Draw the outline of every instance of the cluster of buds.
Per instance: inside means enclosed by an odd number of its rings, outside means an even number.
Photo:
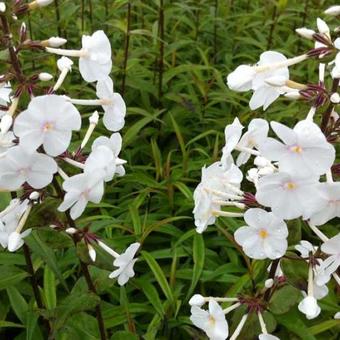
[[[194,193],[195,207],[193,211],[197,233],[202,233],[220,217],[243,218],[245,223],[234,232],[234,240],[241,248],[245,256],[257,260],[273,260],[268,279],[263,284],[265,292],[252,292],[251,297],[225,298],[206,298],[196,295],[190,300],[193,324],[205,331],[210,339],[226,339],[229,335],[225,314],[242,305],[247,305],[247,310],[230,339],[236,339],[250,313],[257,313],[262,331],[258,339],[279,339],[268,333],[261,313],[268,308],[268,302],[275,291],[287,283],[279,261],[287,255],[289,230],[287,220],[302,219],[320,239],[320,245],[314,246],[305,240],[295,246],[299,254],[298,259],[308,263],[308,280],[302,292],[298,309],[309,319],[317,318],[321,311],[318,301],[328,294],[328,282],[333,278],[340,287],[338,271],[340,264],[340,233],[329,238],[320,231],[319,227],[340,216],[340,184],[332,178],[337,168],[335,144],[339,141],[339,117],[335,110],[340,101],[338,90],[340,75],[340,37],[333,40],[329,26],[321,19],[317,19],[318,32],[306,28],[298,29],[297,33],[315,42],[314,48],[304,54],[288,59],[283,54],[273,51],[267,51],[261,54],[259,62],[255,65],[242,65],[227,76],[227,84],[231,90],[242,92],[252,90],[253,94],[248,105],[254,110],[261,107],[265,110],[282,95],[291,99],[305,99],[310,106],[305,119],[300,121],[292,128],[281,123],[258,118],[251,120],[245,133],[237,116],[225,129],[225,143],[220,160],[202,170],[202,178]],[[289,68],[311,58],[319,60],[319,80],[317,84],[302,84],[289,79]],[[337,16],[340,12],[340,6],[335,6],[325,12]],[[333,83],[330,89],[326,87],[325,74],[329,74]],[[219,302],[231,301],[236,303],[223,310]],[[209,302],[209,311],[201,308],[205,302]],[[323,117],[319,126],[317,117],[320,112]],[[242,166],[246,166],[247,174],[243,177]],[[244,186],[253,188],[246,192],[242,190]]]

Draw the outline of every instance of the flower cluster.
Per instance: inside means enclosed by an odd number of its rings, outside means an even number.
[[[340,42],[338,38],[333,41],[330,29],[322,19],[317,19],[318,32],[306,28],[298,29],[297,33],[315,42],[314,47],[306,53],[289,59],[280,53],[272,51],[262,53],[257,65],[242,65],[227,76],[227,85],[232,90],[242,92],[251,90],[253,93],[249,103],[250,108],[254,110],[263,106],[264,110],[283,94],[291,99],[305,100],[310,106],[305,119],[297,122],[293,128],[281,123],[257,118],[251,120],[246,131],[237,117],[225,129],[225,143],[220,161],[202,169],[202,178],[194,193],[195,207],[193,211],[197,233],[202,233],[220,217],[243,218],[245,223],[234,232],[235,243],[241,247],[245,256],[257,260],[273,260],[269,277],[261,291],[250,297],[243,294],[234,298],[215,298],[196,295],[190,300],[192,323],[206,332],[210,339],[225,339],[229,336],[228,326],[225,315],[241,305],[245,305],[247,310],[230,339],[235,339],[240,333],[249,313],[257,313],[262,332],[258,339],[279,339],[268,333],[262,316],[274,291],[282,286],[285,274],[278,263],[287,254],[289,229],[287,221],[298,219],[303,220],[320,239],[320,244],[315,245],[303,240],[296,246],[298,260],[308,263],[308,281],[297,308],[309,319],[316,318],[321,311],[317,301],[328,294],[328,283],[333,277],[339,286],[340,280],[337,271],[340,265],[340,233],[329,238],[318,228],[340,215],[340,183],[333,180],[332,169],[336,168],[336,151],[334,145],[339,139],[339,117],[335,110],[340,98],[337,91],[340,77]],[[303,84],[290,80],[289,67],[314,57],[320,60],[318,84]],[[327,70],[333,82],[332,89],[327,89],[324,78]],[[331,15],[339,15],[338,5],[325,12]],[[217,302],[236,302],[224,310]],[[318,123],[318,112],[322,113],[321,127]],[[207,301],[209,305],[208,311],[201,308]],[[321,62],[326,56],[328,64]]]
[[[109,277],[118,279],[118,284],[123,285],[134,275],[133,266],[136,261],[134,257],[140,246],[139,242],[130,245],[125,252],[119,254],[86,229],[76,229],[74,221],[82,215],[88,203],[99,203],[103,198],[106,183],[126,173],[123,165],[127,162],[119,158],[122,145],[122,138],[119,132],[125,124],[126,106],[120,94],[114,91],[113,82],[110,76],[112,65],[111,46],[108,38],[103,31],[96,31],[91,36],[83,35],[81,49],[73,50],[59,49],[67,41],[59,37],[52,37],[43,41],[32,41],[26,38],[27,31],[26,25],[22,24],[20,32],[20,43],[15,47],[9,32],[5,32],[9,51],[11,68],[7,73],[0,76],[0,186],[1,190],[11,192],[13,198],[8,207],[0,213],[0,245],[12,252],[18,250],[24,243],[24,238],[30,233],[31,229],[25,229],[26,222],[34,206],[43,204],[46,197],[57,194],[61,200],[58,210],[66,213],[67,222],[57,221],[57,228],[67,232],[76,242],[85,241],[91,258],[95,262],[95,251],[93,245],[99,246],[114,258],[113,265],[118,268]],[[29,78],[22,73],[18,56],[23,47],[63,56],[56,62],[60,73],[54,85],[36,86],[36,82],[51,82],[54,77],[48,73],[44,72]],[[73,62],[69,57],[79,59],[79,73],[86,82],[96,82],[96,98],[92,100],[73,99],[62,93],[58,93],[73,66]],[[102,109],[103,115],[96,111],[88,118],[89,123],[82,141],[73,140],[73,132],[79,131],[86,120],[77,107],[83,105],[97,106]],[[34,1],[27,5],[17,1],[14,10],[17,15],[26,11],[49,5],[52,1]],[[110,132],[109,136],[102,135],[92,140],[93,133],[102,116],[104,127]],[[1,17],[3,29],[8,28],[6,8],[4,4],[1,8]],[[30,101],[26,109],[20,109],[21,100],[26,93],[30,95]],[[11,83],[16,87],[11,89]]]

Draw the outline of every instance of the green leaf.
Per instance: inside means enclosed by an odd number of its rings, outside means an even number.
[[[271,298],[269,306],[270,311],[275,314],[283,314],[289,311],[297,302],[301,296],[301,292],[297,289],[292,286],[288,285],[286,285],[281,288],[275,292]]]
[[[145,259],[153,273],[158,283],[167,299],[174,305],[175,299],[172,293],[172,291],[166,278],[162,270],[156,261],[152,256],[151,254],[145,251],[142,251],[141,253],[144,259]]]
[[[164,315],[164,309],[158,293],[156,289],[149,281],[141,279],[139,279],[138,282],[139,285],[142,290],[159,315]]]
[[[335,327],[339,328],[338,329],[338,333],[339,333],[340,327],[340,320],[328,320],[315,325],[310,327],[309,330],[311,334],[316,335],[326,331]]]
[[[115,332],[110,339],[113,340],[137,340],[140,338],[137,335],[131,332],[127,331],[117,331],[119,332]]]
[[[2,266],[0,273],[0,290],[3,289],[13,286],[21,281],[27,277],[28,277],[28,273],[21,270],[13,266],[9,267],[10,266]]]
[[[202,236],[202,235],[196,233],[194,236],[193,241],[193,259],[194,263],[192,279],[190,287],[186,296],[186,300],[190,298],[202,274],[205,261],[205,247],[204,240]]]
[[[28,305],[27,303],[18,290],[13,286],[6,289],[13,310],[18,318],[22,323],[26,323],[26,314],[28,310]]]
[[[19,324],[12,322],[1,320],[0,321],[0,329],[3,328],[24,328],[24,325]]]
[[[41,257],[47,264],[54,273],[60,282],[68,292],[68,288],[58,266],[58,263],[55,254],[52,249],[51,249],[43,242],[39,236],[39,233],[36,231],[32,231],[32,232],[29,237],[26,238],[25,241],[28,245],[32,251],[34,253]]]
[[[57,304],[56,289],[56,284],[54,272],[48,267],[50,266],[45,266],[44,271],[44,283],[43,290],[45,299],[46,307],[47,309],[51,309],[55,308]]]

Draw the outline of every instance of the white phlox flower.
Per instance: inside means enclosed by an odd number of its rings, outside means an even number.
[[[315,297],[313,296],[307,296],[299,303],[298,307],[299,311],[306,315],[306,318],[309,319],[313,319],[317,317],[320,314],[321,310],[319,306]]]
[[[335,148],[328,142],[318,126],[314,123],[308,120],[303,120],[298,123],[291,129],[282,124],[275,122],[271,122],[271,127],[282,142],[272,138],[267,138],[259,147],[261,155],[273,161],[278,161],[280,171],[288,172],[303,176],[307,176],[311,175],[318,176],[326,173],[332,165],[335,159]]]
[[[320,183],[319,188],[320,193],[322,201],[319,208],[315,213],[310,216],[310,223],[314,225],[322,225],[326,223],[336,217],[340,217],[340,182],[332,182],[330,183]]]
[[[270,174],[259,179],[257,191],[255,196],[257,201],[261,204],[272,209],[273,213],[278,217],[284,219],[293,219],[301,216],[305,219],[309,218],[314,213],[318,210],[322,202],[318,188],[319,183],[317,178],[312,176],[308,177],[302,177],[294,176],[288,173],[282,172]]]
[[[210,340],[226,340],[229,334],[229,329],[228,324],[225,318],[225,314],[220,306],[215,300],[211,299],[209,302],[209,310],[205,310],[195,305],[191,307],[191,314],[190,319],[193,324],[197,327],[201,329],[206,333]]]
[[[109,138],[105,136],[101,136],[95,139],[92,145],[92,151],[94,151],[97,147],[101,146],[105,146],[109,148],[113,153],[113,154],[116,159],[116,166],[115,173],[119,176],[124,176],[125,174],[125,170],[123,164],[127,163],[126,162],[126,161],[119,158],[119,154],[121,150],[122,144],[122,138],[120,134],[118,133],[113,133]]]
[[[58,208],[59,211],[67,211],[70,207],[70,214],[72,219],[75,219],[81,216],[81,215],[85,209],[88,202],[96,203],[100,202],[103,196],[104,192],[104,180],[105,174],[103,170],[98,170],[94,173],[82,173],[71,177],[67,179],[63,182],[63,188],[66,193],[64,199],[62,203]]]
[[[122,129],[125,123],[126,107],[125,103],[123,99],[120,94],[114,92],[113,87],[113,82],[110,77],[98,81],[96,87],[96,91],[97,95],[103,102],[102,106],[104,110],[104,114],[103,121],[104,125],[108,130],[113,131],[118,131]]]
[[[13,132],[11,131],[9,131],[5,133],[0,133],[0,155],[4,153],[10,148],[16,144],[14,142],[16,138]]]
[[[270,85],[270,79],[279,79],[281,84],[285,85],[289,78],[289,66],[300,62],[306,59],[308,55],[303,55],[288,59],[281,53],[273,51],[267,51],[261,54],[259,62],[255,66],[245,65],[240,65],[231,73],[227,76],[227,84],[231,90],[242,92],[250,90],[254,92],[249,104],[251,109],[256,109],[262,106],[264,110],[279,97],[279,96],[287,91],[286,86],[275,86]]]
[[[239,166],[246,163],[250,157],[250,153],[248,152],[242,151],[242,148],[253,149],[254,147],[258,149],[258,145],[262,143],[267,137],[269,129],[269,126],[267,121],[263,119],[254,119],[249,123],[247,132],[242,136],[237,145],[241,151],[237,159],[236,164]]]
[[[54,159],[44,154],[34,151],[30,153],[25,150],[21,145],[10,148],[0,160],[0,187],[12,191],[19,189],[26,181],[32,188],[39,189],[43,188],[52,182],[53,174],[57,172],[57,165]]]
[[[276,217],[273,213],[257,208],[253,208],[246,211],[244,215],[244,218],[247,225],[236,230],[234,236],[237,243],[242,246],[243,250],[246,254],[248,256],[255,259],[263,259],[267,258],[272,259],[276,259],[282,257],[285,253],[287,249],[288,243],[287,244],[288,231],[286,223],[282,220]]]
[[[27,109],[19,114],[14,123],[14,132],[19,138],[21,147],[30,152],[34,151],[42,144],[46,153],[52,156],[57,156],[67,150],[71,140],[73,130],[79,130],[81,126],[81,119],[80,114],[77,109],[62,96],[52,95],[46,95],[33,98],[30,103]]]
[[[240,183],[242,180],[242,173],[234,164],[230,164],[230,168],[226,171],[220,162],[216,162],[208,167],[202,167],[202,176],[200,184],[196,188],[194,192],[194,197],[195,207],[193,211],[194,215],[196,228],[197,232],[202,233],[207,227],[215,222],[217,216],[224,213],[220,209],[222,205],[229,205],[222,200],[241,200],[242,198],[240,189]],[[235,202],[235,205],[231,202],[230,204],[241,208],[243,206]],[[229,216],[234,216],[231,212]]]
[[[74,57],[79,57],[79,70],[84,80],[88,82],[93,82],[105,79],[111,73],[112,63],[111,57],[112,55],[111,46],[108,38],[104,32],[100,30],[93,33],[91,36],[83,35],[82,40],[82,46],[81,50],[68,50],[46,47],[46,51],[52,53],[65,56]]]
[[[109,278],[118,278],[118,283],[121,287],[126,284],[130,278],[134,277],[135,273],[133,268],[135,263],[138,260],[134,258],[137,252],[140,247],[140,243],[137,242],[132,244],[121,254],[114,259],[113,265],[118,268],[109,275]]]
[[[113,153],[111,149],[104,145],[100,145],[93,150],[88,157],[85,163],[84,173],[88,174],[90,176],[95,173],[99,170],[99,171],[103,172],[104,176],[104,181],[107,182],[112,180],[116,169],[116,160]]]

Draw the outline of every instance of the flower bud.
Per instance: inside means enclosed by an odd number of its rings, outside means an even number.
[[[336,92],[334,93],[330,96],[330,101],[335,104],[336,104],[340,103],[340,95]]]
[[[90,244],[88,244],[88,249],[89,255],[92,261],[95,262],[96,258],[96,252],[92,245]]]
[[[340,318],[340,312],[338,312],[334,315],[334,319],[335,319],[339,320]]]
[[[13,119],[10,115],[6,114],[1,119],[0,123],[0,127],[1,133],[5,133],[8,132],[8,131],[12,125]]]
[[[47,42],[49,47],[57,48],[65,44],[67,41],[66,39],[58,37],[52,37],[47,40]]]
[[[267,279],[265,282],[265,287],[269,289],[270,288],[273,286],[274,282],[274,280],[272,279]]]
[[[36,0],[37,5],[40,7],[42,7],[50,5],[52,3],[53,3],[54,0]]]
[[[90,116],[89,120],[90,124],[96,124],[94,125],[98,124],[99,116],[98,112],[96,111]]]
[[[189,304],[192,306],[196,306],[200,307],[205,303],[205,299],[202,295],[198,294],[194,294],[196,295],[193,295],[189,301]]]
[[[294,90],[292,91],[290,91],[283,95],[285,96],[285,97],[289,99],[294,100],[301,98],[301,96],[299,92],[300,91]]]
[[[340,15],[340,5],[336,5],[332,6],[325,10],[324,13],[331,16],[336,16]]]
[[[313,30],[303,27],[301,28],[299,28],[295,29],[295,32],[302,37],[310,40],[313,40],[313,36],[316,32]]]
[[[71,66],[73,65],[73,61],[69,58],[64,56],[59,59],[58,58],[57,64],[57,68],[58,66],[59,71],[63,71],[65,69],[69,69],[67,70],[71,71]]]
[[[67,231],[65,232],[71,235],[75,234],[76,232],[77,234],[77,229],[70,227],[72,228],[68,228],[64,231]]]
[[[4,2],[0,2],[0,12],[4,13],[6,10],[6,6]]]
[[[254,161],[254,165],[256,165],[258,167],[263,167],[270,166],[271,162],[267,159],[266,158],[261,156],[256,156],[258,157],[255,157]]]
[[[42,81],[49,81],[54,78],[53,77],[51,74],[44,72],[43,72],[39,74],[39,80]]]
[[[329,27],[328,26],[325,21],[320,18],[317,18],[317,26],[320,33],[329,35],[330,33]]]
[[[33,191],[30,195],[29,198],[31,200],[35,200],[39,199],[40,195],[37,191]]]

